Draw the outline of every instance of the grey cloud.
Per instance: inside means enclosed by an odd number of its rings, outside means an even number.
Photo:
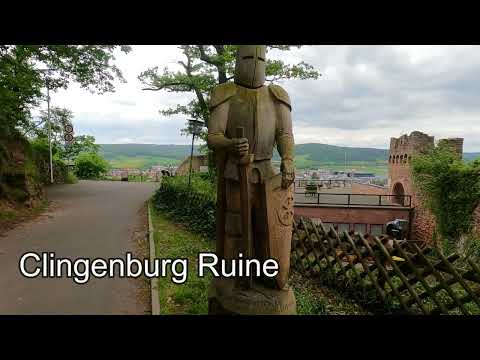
[[[442,56],[417,64],[411,62],[407,54],[391,46],[317,46],[308,48],[305,52],[305,61],[312,63],[324,74],[318,81],[285,81],[284,85],[290,93],[295,109],[295,117],[301,120],[302,127],[315,126],[329,127],[345,130],[355,130],[381,127],[394,128],[400,123],[402,127],[414,129],[421,124],[422,118],[448,115],[455,111],[467,114],[480,114],[480,104],[478,100],[480,79],[480,47],[466,48],[444,47]],[[463,122],[457,113],[457,117],[448,121]],[[465,127],[465,136],[470,135]]]
[[[89,134],[93,135],[98,143],[146,143],[169,144],[186,144],[189,140],[180,134],[180,129],[184,127],[184,123],[182,119],[173,117],[166,120],[164,119],[146,118],[133,120],[119,115],[101,115],[90,113],[83,113],[78,115],[76,123],[78,123],[77,134]]]
[[[323,75],[317,80],[288,80],[279,83],[289,92],[292,102],[296,142],[317,141],[338,145],[373,146],[387,148],[391,137],[415,130],[427,132],[436,137],[459,136],[465,137],[465,150],[470,151],[480,151],[480,73],[480,46],[466,47],[453,46],[402,48],[395,46],[308,46],[285,53],[273,51],[267,56],[293,62],[302,60],[315,66]],[[144,47],[137,48],[123,59],[126,72],[131,75],[128,84],[119,86],[119,91],[105,102],[91,101],[87,110],[92,113],[85,113],[83,94],[75,111],[76,125],[79,130],[94,134],[102,142],[121,142],[125,141],[186,144],[190,141],[179,133],[186,120],[182,117],[163,118],[157,111],[171,107],[178,103],[187,104],[193,95],[158,92],[154,93],[142,92],[136,77],[139,72],[152,65],[152,56],[157,60],[159,68],[170,65],[179,55],[168,47]],[[65,96],[65,106],[69,107],[71,97]],[[162,55],[168,49],[172,53]]]

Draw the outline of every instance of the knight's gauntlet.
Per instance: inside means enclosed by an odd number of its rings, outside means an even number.
[[[233,145],[233,141],[225,136],[223,133],[209,133],[207,139],[207,143],[209,148],[215,150],[229,150],[231,149]]]

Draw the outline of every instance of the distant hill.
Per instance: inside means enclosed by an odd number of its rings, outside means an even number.
[[[307,155],[309,159],[315,162],[334,163],[345,163],[345,154],[348,162],[352,161],[373,162],[382,162],[387,160],[388,156],[388,150],[384,149],[352,147],[344,147],[315,143],[309,143],[305,144],[300,144],[296,145],[296,156],[303,156]]]
[[[296,144],[296,164],[297,168],[313,168],[321,166],[329,165],[333,168],[343,168],[345,165],[345,153],[348,167],[366,171],[370,171],[372,167],[379,167],[384,168],[382,172],[386,171],[388,153],[387,149],[352,147],[345,147],[316,143]],[[145,144],[101,144],[101,154],[110,162],[113,167],[128,167],[146,169],[154,165],[177,165],[190,154],[190,145],[167,145]],[[468,161],[480,156],[480,153],[464,153],[464,158]],[[273,160],[279,160],[278,152],[275,152]],[[198,146],[194,146],[194,152],[198,154]]]
[[[108,160],[111,166],[115,168],[127,168],[148,169],[152,166],[157,165],[179,165],[184,158],[189,156],[191,147],[187,145],[167,145],[145,144],[100,144],[101,148],[100,152],[103,157]],[[194,147],[196,152],[198,147]]]
[[[477,158],[480,158],[480,152],[473,152],[469,153],[463,153],[464,159],[469,161],[473,160]]]
[[[168,145],[146,144],[101,144],[101,154],[108,160],[114,159],[119,156],[157,156],[179,160],[182,160],[190,154],[191,146],[187,145]],[[193,147],[196,151],[197,146]]]

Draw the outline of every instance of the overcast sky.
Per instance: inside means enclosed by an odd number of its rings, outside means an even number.
[[[465,137],[464,151],[480,151],[480,46],[317,46],[307,46],[287,52],[270,51],[267,56],[291,62],[305,61],[319,70],[323,75],[317,80],[287,80],[279,83],[289,92],[292,102],[295,143],[317,142],[334,145],[388,148],[390,139],[415,130],[426,132],[438,139],[444,137]],[[115,93],[95,95],[74,85],[51,95],[52,106],[67,107],[74,112],[75,135],[90,134],[95,136],[98,143],[130,143],[189,144],[190,140],[179,133],[185,122],[184,116],[166,117],[159,114],[159,109],[165,109],[178,103],[187,103],[192,95],[144,91],[137,77],[142,71],[154,66],[176,68],[176,63],[182,56],[176,46],[133,46],[133,51],[128,54],[118,53],[116,63],[123,73],[127,84],[118,83]]]

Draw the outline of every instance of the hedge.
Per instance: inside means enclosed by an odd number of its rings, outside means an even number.
[[[185,225],[188,229],[201,235],[209,239],[215,239],[216,192],[213,184],[203,176],[197,175],[192,177],[191,188],[188,187],[188,177],[184,176],[168,177],[164,177],[160,187],[153,196],[152,201],[154,208],[172,219]]]

